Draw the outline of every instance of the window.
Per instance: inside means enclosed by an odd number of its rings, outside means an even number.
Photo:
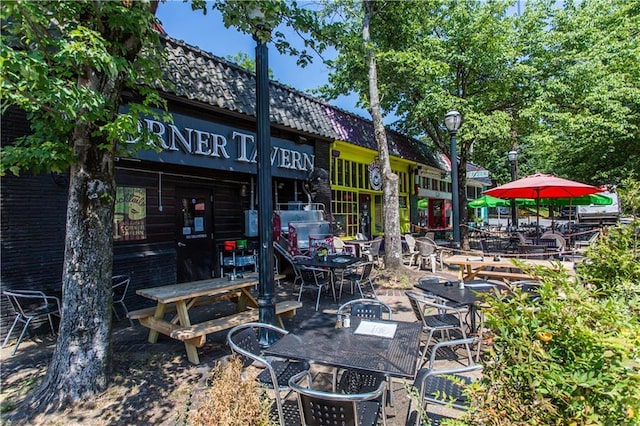
[[[357,193],[351,191],[333,190],[333,204],[332,209],[336,225],[340,234],[344,232],[344,235],[355,235],[358,231],[358,216]]]

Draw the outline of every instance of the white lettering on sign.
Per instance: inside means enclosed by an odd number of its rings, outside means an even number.
[[[229,140],[223,135],[185,127],[181,131],[177,126],[150,119],[144,119],[139,125],[145,127],[150,132],[160,137],[161,141],[160,145],[163,150],[173,152],[183,152],[190,155],[214,157],[222,159],[231,159],[228,149]],[[273,146],[271,150],[270,159],[271,165],[280,168],[302,171],[312,171],[314,166],[314,155],[286,148]],[[248,163],[257,163],[257,153],[255,137],[251,134],[247,134],[234,130],[231,135],[230,141],[235,141],[237,148],[237,156],[233,161]],[[128,141],[129,144],[136,141]]]

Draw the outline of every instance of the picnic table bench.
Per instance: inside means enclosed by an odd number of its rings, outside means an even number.
[[[527,279],[536,279],[537,277],[523,271],[517,270],[513,270],[519,268],[511,261],[514,259],[505,257],[493,259],[494,257],[456,255],[448,257],[444,261],[445,263],[459,266],[459,274],[458,279],[467,281],[475,279],[477,277],[484,277],[488,278],[493,277],[503,279],[507,281]],[[540,260],[536,259],[527,259],[519,258],[517,260],[527,266],[540,266],[552,269],[562,268],[569,274],[574,274],[573,262]]]
[[[142,325],[150,329],[148,340],[151,344],[156,342],[160,333],[184,342],[189,361],[195,364],[199,364],[198,347],[202,347],[206,341],[206,335],[219,331],[227,329],[239,324],[258,320],[258,302],[249,290],[258,283],[258,274],[251,274],[232,281],[225,278],[219,278],[137,290],[137,294],[157,302],[155,307],[145,308],[130,312],[128,317],[132,319],[138,319]],[[237,298],[236,313],[192,325],[189,312],[191,308],[233,298]],[[282,327],[282,317],[291,317],[303,305],[295,300],[277,302],[275,307],[277,319]],[[175,316],[169,320],[165,319],[165,315],[172,312],[178,312]]]

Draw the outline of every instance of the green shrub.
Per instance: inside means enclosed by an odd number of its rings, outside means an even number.
[[[502,295],[488,301],[485,310],[487,325],[493,334],[494,344],[481,381],[468,390],[479,408],[465,418],[469,423],[552,425],[561,424],[590,425],[595,424],[618,425],[640,425],[640,263],[638,233],[640,221],[630,225],[612,229],[608,236],[588,251],[587,261],[578,269],[580,280],[563,273],[539,269],[538,273],[543,276],[539,300],[534,300],[526,294]]]

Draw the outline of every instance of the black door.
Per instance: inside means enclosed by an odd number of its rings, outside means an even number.
[[[212,225],[211,192],[206,189],[176,188],[176,231],[177,253],[177,283],[212,278],[214,260]]]

